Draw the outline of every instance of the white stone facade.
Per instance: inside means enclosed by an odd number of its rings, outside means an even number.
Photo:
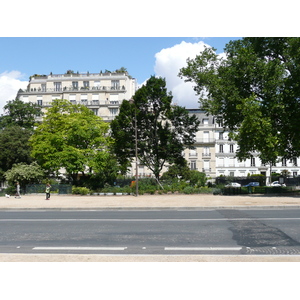
[[[129,100],[134,94],[136,90],[136,80],[132,78],[126,73],[100,73],[94,74],[86,73],[84,74],[74,73],[65,74],[35,75],[30,77],[30,81],[26,90],[19,90],[17,98],[25,102],[30,102],[38,104],[43,108],[49,107],[54,99],[65,99],[75,104],[82,104],[93,110],[95,114],[103,118],[104,121],[111,121],[119,112],[119,107],[124,99]]]
[[[83,104],[92,110],[105,121],[109,122],[114,119],[119,112],[119,107],[124,99],[128,100],[132,98],[137,88],[136,80],[126,73],[105,73],[89,74],[67,73],[69,74],[45,75],[36,75],[32,76],[26,90],[19,90],[17,97],[25,102],[30,102],[38,104],[44,109],[51,106],[52,99],[65,99],[77,104]],[[189,109],[189,114],[195,114],[201,122],[196,137],[195,149],[186,149],[183,154],[189,164],[190,168],[206,173],[207,176],[214,178],[221,175],[230,176],[246,176],[249,174],[270,174],[270,166],[263,165],[257,155],[254,154],[252,158],[242,162],[238,161],[235,155],[238,145],[228,138],[228,134],[214,116],[209,116],[203,111],[199,109]],[[290,176],[296,176],[300,175],[300,164],[299,157],[291,160],[280,160],[272,168],[272,172],[280,173],[284,170],[288,170]],[[139,165],[138,170],[139,176],[144,177],[153,175],[145,166]],[[131,175],[135,175],[135,162],[132,167]],[[167,170],[165,168],[162,173]]]

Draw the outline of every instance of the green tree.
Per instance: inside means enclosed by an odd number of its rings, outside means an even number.
[[[43,123],[38,126],[30,140],[32,148],[32,155],[45,170],[58,174],[61,168],[65,168],[66,172],[76,182],[79,173],[84,177],[88,173],[92,173],[92,167],[95,166],[95,159],[99,153],[107,151],[110,139],[107,134],[109,126],[108,124],[86,107],[82,105],[72,105],[69,101],[57,99],[53,101],[51,109],[49,108],[43,120]]]
[[[0,169],[4,172],[12,168],[14,164],[23,162],[24,163],[31,163],[32,161],[31,152],[31,148],[28,141],[32,133],[31,130],[17,126],[10,126],[0,130]]]
[[[190,170],[189,178],[191,186],[192,185],[198,187],[205,186],[207,178],[206,179],[206,174],[202,172],[200,172],[196,170]]]
[[[5,128],[11,126],[18,126],[22,128],[25,128],[33,130],[34,126],[36,122],[36,118],[42,116],[41,106],[40,108],[37,104],[31,103],[25,103],[18,99],[8,101],[8,102],[4,107],[5,114],[0,116],[0,128]]]
[[[159,180],[160,173],[166,163],[173,164],[184,164],[184,159],[182,153],[185,147],[192,147],[198,127],[199,121],[195,115],[190,116],[185,108],[178,106],[172,106],[172,94],[167,92],[165,79],[151,76],[147,83],[135,93],[132,104],[124,100],[120,108],[120,113],[111,123],[111,128],[112,136],[115,141],[114,146],[114,150],[120,164],[126,169],[135,155],[135,120],[137,131],[137,146],[139,163],[148,167],[153,173],[156,179]]]
[[[261,38],[244,38],[240,40],[230,41],[225,48],[225,58],[220,58],[213,48],[207,48],[194,59],[188,59],[186,67],[181,69],[179,76],[195,83],[194,89],[199,96],[201,105],[206,111],[223,119],[225,127],[231,131],[231,137],[237,141],[239,146],[237,157],[242,160],[251,157],[254,151],[258,152],[263,163],[274,163],[278,156],[289,158],[300,156],[300,138],[299,121],[300,107],[299,103],[300,95],[300,85],[299,81],[300,69],[300,38]]]
[[[20,182],[20,186],[24,188],[26,184],[29,184],[38,183],[44,178],[45,174],[42,168],[35,162],[34,162],[30,164],[29,165],[24,163],[15,164],[10,170],[6,171],[4,175],[6,179],[10,185],[14,185],[17,181]]]
[[[161,178],[162,179],[167,179],[188,180],[190,175],[190,171],[191,171],[186,160],[185,159],[185,163],[181,165],[171,165],[166,172],[164,172]]]
[[[102,152],[97,153],[97,154],[93,162],[93,168],[94,172],[92,173],[88,183],[88,187],[92,189],[103,188],[105,184],[113,185],[117,177],[120,170],[119,169],[117,160],[114,154],[107,152],[102,151]]]

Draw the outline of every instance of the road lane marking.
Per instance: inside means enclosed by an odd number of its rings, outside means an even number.
[[[242,250],[242,247],[165,247],[164,250],[167,251],[238,251]]]
[[[54,222],[59,221],[66,222],[83,221],[100,222],[104,221],[109,222],[154,222],[158,221],[165,222],[184,222],[189,221],[193,222],[202,221],[229,221],[227,220],[234,221],[270,221],[274,220],[278,221],[283,220],[281,221],[292,220],[300,220],[300,217],[296,218],[234,218],[202,219],[0,219],[0,222]]]
[[[125,250],[128,248],[126,247],[35,247],[31,249],[34,250],[80,250],[78,251],[87,250],[97,250],[112,251],[116,251]]]

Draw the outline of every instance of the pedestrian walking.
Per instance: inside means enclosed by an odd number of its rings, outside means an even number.
[[[18,181],[16,184],[16,193],[15,198],[21,198],[20,191],[20,185]]]
[[[45,191],[46,193],[46,200],[50,200],[50,195],[51,185],[48,183],[47,183]]]

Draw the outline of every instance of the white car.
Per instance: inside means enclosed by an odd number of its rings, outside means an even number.
[[[285,188],[286,185],[284,183],[282,184],[279,183],[279,181],[275,181],[271,183],[271,186],[284,186]]]
[[[241,184],[234,182],[232,182],[224,186],[227,187],[232,187],[236,188],[241,187]]]

